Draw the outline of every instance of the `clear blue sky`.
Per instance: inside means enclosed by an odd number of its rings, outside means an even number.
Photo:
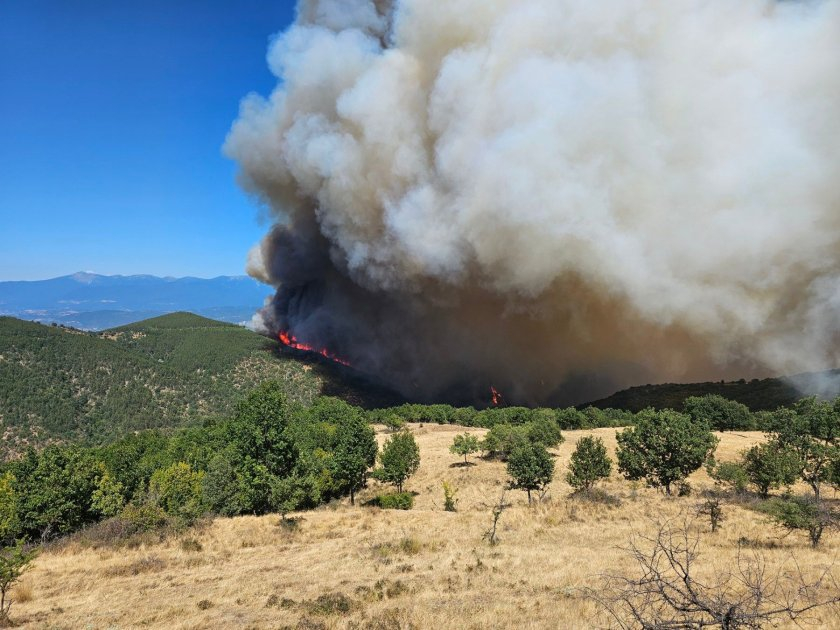
[[[235,165],[221,155],[221,146],[243,96],[252,91],[267,95],[275,84],[264,59],[270,37],[291,24],[295,2],[260,0],[1,0],[0,5],[0,280],[46,278],[88,269],[100,273],[212,276],[243,273],[246,253],[265,231],[258,207],[237,188],[234,179]]]

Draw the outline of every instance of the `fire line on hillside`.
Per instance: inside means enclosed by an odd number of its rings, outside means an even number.
[[[350,362],[339,357],[327,349],[323,348],[319,349],[308,344],[300,342],[295,336],[287,331],[279,331],[278,337],[282,344],[292,349],[316,353],[334,362],[348,367],[352,367]]]

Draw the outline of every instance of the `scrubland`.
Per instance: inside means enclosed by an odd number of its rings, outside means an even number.
[[[347,500],[293,515],[292,526],[275,515],[213,520],[174,537],[117,547],[86,542],[84,536],[44,550],[17,590],[12,616],[21,627],[50,629],[183,628],[590,628],[608,625],[581,589],[599,586],[602,574],[636,572],[635,562],[623,550],[634,535],[652,533],[662,520],[687,521],[701,539],[698,574],[708,576],[735,563],[738,555],[761,555],[768,573],[797,567],[812,578],[837,561],[840,535],[828,533],[821,547],[812,550],[803,535],[783,535],[765,517],[736,502],[726,502],[723,527],[712,535],[705,521],[695,516],[700,490],[713,484],[702,469],[690,477],[692,496],[667,498],[656,490],[622,480],[616,473],[601,487],[617,501],[592,501],[573,498],[564,477],[571,452],[580,436],[596,434],[613,450],[616,430],[566,431],[564,444],[555,450],[558,472],[543,501],[529,506],[524,492],[508,491],[504,499],[512,505],[499,518],[499,544],[491,546],[482,536],[491,524],[491,506],[500,500],[506,480],[504,464],[472,457],[468,465],[447,450],[455,435],[466,430],[458,426],[416,425],[411,427],[421,448],[421,466],[406,487],[417,494],[412,511],[382,510],[362,505],[382,489],[373,481],[352,507]],[[739,451],[764,439],[761,433],[721,433],[717,459],[735,459]],[[833,609],[820,609],[809,618],[809,627],[828,629],[840,626]],[[446,479],[457,487],[457,513],[444,512],[441,483]],[[465,429],[482,436],[484,429]]]

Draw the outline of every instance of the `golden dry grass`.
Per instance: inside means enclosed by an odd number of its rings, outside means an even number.
[[[298,515],[297,529],[281,528],[278,516],[218,519],[209,526],[163,543],[129,550],[79,548],[73,545],[43,554],[26,578],[31,599],[16,603],[13,616],[23,627],[42,628],[373,628],[589,628],[597,626],[596,608],[578,592],[581,587],[598,585],[600,573],[634,569],[632,561],[620,550],[635,532],[650,532],[657,519],[682,517],[695,509],[699,497],[666,498],[657,492],[614,477],[602,486],[622,502],[617,508],[567,498],[570,490],[563,478],[573,446],[582,435],[597,434],[614,449],[614,429],[565,432],[566,441],[557,451],[558,473],[544,502],[529,508],[523,492],[507,493],[512,505],[500,518],[500,545],[491,548],[481,537],[490,524],[490,504],[499,499],[505,480],[504,464],[471,458],[474,465],[463,468],[447,449],[460,427],[427,425],[412,427],[421,449],[422,466],[406,487],[418,493],[414,511],[386,511],[340,503]],[[702,539],[701,572],[733,563],[742,537],[768,547],[761,551],[770,570],[789,563],[793,554],[804,571],[814,575],[835,560],[839,537],[828,537],[822,549],[811,550],[801,536],[783,538],[756,513],[734,505],[726,507],[727,521],[714,536],[697,523]],[[738,451],[761,440],[760,433],[724,434],[718,453],[721,459],[735,458]],[[446,479],[458,487],[458,513],[443,512],[441,481]],[[837,628],[840,624],[824,612],[813,619],[815,628]],[[711,483],[702,470],[690,479],[696,489]],[[361,502],[382,490],[373,485],[360,495]]]

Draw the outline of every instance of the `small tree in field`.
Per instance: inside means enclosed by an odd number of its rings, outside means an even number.
[[[763,497],[767,497],[771,489],[792,485],[798,479],[800,468],[800,460],[795,452],[775,442],[771,442],[753,446],[742,454],[742,464],[749,481]]]
[[[507,463],[507,473],[511,477],[510,488],[523,490],[527,492],[529,504],[532,502],[531,491],[543,492],[553,478],[555,467],[554,460],[543,446],[528,443],[517,447],[511,454]]]
[[[380,468],[376,469],[373,473],[374,478],[384,482],[394,484],[398,492],[402,493],[404,481],[415,472],[419,466],[420,462],[419,448],[412,434],[408,431],[400,431],[386,440],[379,455]]]
[[[619,470],[630,480],[644,480],[651,486],[664,488],[666,494],[671,495],[672,484],[685,480],[688,475],[700,468],[716,449],[717,441],[706,423],[694,421],[684,414],[670,410],[655,411],[650,409],[637,414],[637,426],[626,429],[617,436],[619,446],[617,453]]]
[[[479,441],[477,437],[467,433],[456,435],[450,448],[450,453],[464,456],[464,462],[466,465],[468,455],[479,451],[480,449]]]
[[[375,463],[378,448],[373,431],[359,414],[346,418],[338,426],[336,432],[337,445],[333,454],[333,473],[336,480],[342,482],[350,493],[351,505],[355,503],[355,493],[366,485],[368,471]]]
[[[570,460],[569,471],[566,478],[569,484],[577,490],[589,491],[598,480],[608,478],[611,472],[612,464],[602,439],[584,435],[578,442]]]
[[[772,499],[764,506],[763,511],[769,515],[778,525],[790,532],[797,531],[806,531],[812,547],[818,547],[824,531],[837,528],[840,521],[840,514],[824,502],[811,497],[795,497],[790,499]]]

